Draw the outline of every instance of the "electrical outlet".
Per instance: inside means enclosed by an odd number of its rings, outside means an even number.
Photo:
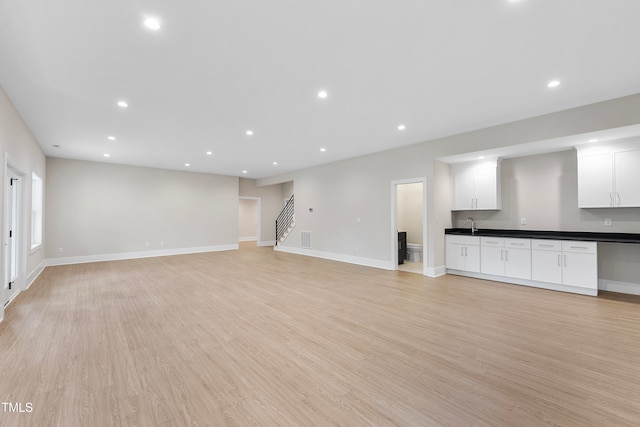
[[[63,248],[58,248],[58,253],[61,254],[63,253]]]
[[[525,218],[521,218],[520,223],[522,225],[526,225],[527,223],[527,219]]]
[[[604,221],[604,225],[607,226],[612,226],[612,219],[610,218],[605,218]]]

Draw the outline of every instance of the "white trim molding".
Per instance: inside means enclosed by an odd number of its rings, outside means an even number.
[[[262,241],[258,242],[258,246],[274,246],[276,245],[276,241],[274,240],[270,241]]]
[[[26,277],[25,289],[29,289],[31,285],[40,275],[44,270],[47,265],[46,259],[40,262],[40,264]]]
[[[257,236],[252,236],[250,237],[241,237],[239,238],[239,242],[244,242],[257,241]]]
[[[427,277],[437,278],[446,274],[446,268],[443,264],[442,266],[434,267],[426,267],[425,272],[424,272]]]
[[[599,279],[598,289],[600,290],[621,293],[635,295],[640,295],[640,284],[634,283],[630,283],[613,281],[605,279]]]
[[[394,270],[392,263],[387,260],[383,260],[333,253],[314,250],[297,248],[288,246],[275,246],[274,250],[282,252],[325,259],[335,261],[342,262],[364,266],[378,268],[386,270]]]
[[[235,250],[239,249],[239,244],[230,244],[228,245],[223,245],[200,247],[157,250],[108,254],[81,256],[58,258],[51,258],[46,260],[46,266],[52,266],[76,264],[95,262],[113,261],[122,260],[144,258],[178,255],[222,251]]]

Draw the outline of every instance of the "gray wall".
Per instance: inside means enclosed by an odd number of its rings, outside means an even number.
[[[28,220],[26,224],[26,238],[29,248],[23,248],[22,255],[26,260],[26,275],[32,273],[44,259],[44,248],[30,253],[31,229],[30,217],[31,207],[31,173],[34,172],[43,179],[46,193],[46,163],[45,156],[3,89],[0,86],[0,149],[3,153],[3,166],[8,156],[25,175],[23,182],[24,212]],[[0,175],[0,188],[4,189],[5,179],[4,166],[3,171]],[[4,224],[4,209],[0,209],[0,224]],[[4,277],[4,270],[1,276]],[[2,196],[4,201],[4,191]]]
[[[239,178],[239,196],[244,197],[260,197],[261,201],[261,236],[258,236],[258,244],[271,245],[275,244],[275,220],[282,210],[284,198],[283,188],[282,184],[264,186],[260,187],[256,185],[256,180],[251,179]]]
[[[183,249],[234,245],[238,244],[238,177],[233,177],[52,158],[47,158],[46,231],[46,257],[52,258],[111,254],[155,250]]]
[[[439,158],[476,151],[516,145],[640,124],[640,94],[626,97],[439,139],[259,180],[260,184],[265,185],[295,181],[297,228],[283,245],[299,249],[299,230],[312,231],[313,249],[340,255],[351,255],[391,262],[391,242],[390,181],[422,177],[427,177],[427,236],[425,259],[428,268],[441,271],[444,264],[444,237],[442,233],[451,221],[450,206],[450,179],[445,166],[437,162]],[[356,224],[355,217],[361,217],[361,222]],[[313,214],[308,211],[309,207],[315,208]]]

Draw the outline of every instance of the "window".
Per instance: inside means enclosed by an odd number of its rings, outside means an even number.
[[[36,174],[32,172],[32,199],[31,232],[31,248],[32,250],[42,245],[43,235],[43,183],[41,178]]]

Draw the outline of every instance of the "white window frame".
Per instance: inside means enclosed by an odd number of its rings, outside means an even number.
[[[43,181],[35,172],[32,172],[32,193],[31,216],[31,250],[34,251],[40,248],[43,243],[43,208],[44,204]]]

